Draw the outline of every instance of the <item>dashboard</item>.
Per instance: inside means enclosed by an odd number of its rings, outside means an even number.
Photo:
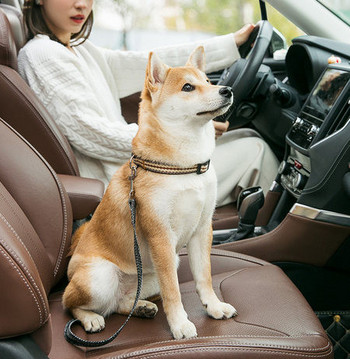
[[[234,114],[234,120],[241,117],[245,120],[251,121],[251,126],[258,131],[274,152],[281,163],[276,180],[292,198],[291,202],[297,202],[304,205],[349,216],[350,212],[350,44],[313,36],[300,36],[294,40],[287,52],[285,60],[275,60],[267,55],[260,67],[252,90],[244,101],[239,105]]]
[[[279,169],[280,180],[283,187],[302,204],[318,208],[334,211],[348,215],[350,214],[350,200],[343,180],[350,171],[350,45],[338,43],[333,41],[306,36],[296,39],[286,55],[286,70],[288,77],[288,85],[297,91],[301,99],[301,105],[299,110],[291,115],[292,124],[285,137],[286,143],[286,152]]]
[[[292,45],[288,50],[285,61],[286,70],[289,82],[290,85],[297,90],[299,94],[306,95],[310,93],[327,65],[329,59],[332,55],[338,58],[343,65],[349,65],[350,61],[350,44],[342,43],[327,39],[311,36],[301,36],[294,39]]]

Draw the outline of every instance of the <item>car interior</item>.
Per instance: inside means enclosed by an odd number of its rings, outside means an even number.
[[[232,86],[237,101],[225,119],[230,120],[230,128],[247,127],[256,129],[272,148],[281,164],[269,191],[265,196],[259,186],[243,189],[236,204],[217,208],[213,218],[212,272],[214,289],[220,298],[234,305],[239,315],[232,319],[217,321],[207,316],[199,301],[189,267],[186,250],[182,251],[178,275],[184,307],[197,328],[198,338],[179,340],[172,339],[160,299],[155,299],[160,310],[154,320],[132,317],[116,340],[101,348],[76,347],[66,342],[63,333],[65,325],[72,317],[63,307],[61,299],[67,280],[66,273],[73,230],[90,218],[103,196],[104,186],[100,180],[81,177],[72,149],[47,111],[17,71],[17,53],[27,40],[22,23],[21,1],[15,0],[0,0],[0,266],[2,295],[0,299],[0,358],[54,358],[192,358],[197,355],[204,358],[345,358],[350,356],[350,122],[350,44],[313,36],[302,36],[294,39],[284,60],[275,60],[273,56],[276,32],[266,20],[258,23],[257,30],[241,53],[242,58],[222,73],[208,74],[212,82]],[[88,340],[100,340],[113,334],[126,319],[114,313],[106,321],[106,328],[100,333],[88,334],[78,326],[74,329],[79,336]],[[137,122],[138,94],[122,99],[123,114],[128,122]]]

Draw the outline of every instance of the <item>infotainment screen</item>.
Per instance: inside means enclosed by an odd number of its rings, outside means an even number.
[[[321,122],[322,122],[327,115],[342,91],[350,78],[350,73],[339,69],[330,68],[326,70],[322,77],[318,83],[309,100],[306,105],[304,110],[305,112]],[[311,121],[314,122],[319,122],[317,121]]]
[[[298,146],[300,151],[308,149],[315,140],[324,136],[339,116],[345,116],[341,114],[344,108],[345,101],[349,101],[350,79],[350,67],[336,67],[335,65],[327,68],[320,77],[301,110],[287,136],[287,141]]]

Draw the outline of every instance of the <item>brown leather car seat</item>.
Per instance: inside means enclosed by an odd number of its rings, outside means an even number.
[[[238,311],[238,317],[220,321],[209,318],[202,307],[197,295],[185,251],[181,256],[179,278],[183,302],[191,320],[197,326],[198,338],[184,340],[172,340],[160,300],[156,302],[160,310],[154,319],[132,318],[116,340],[105,347],[94,349],[77,348],[66,342],[63,336],[64,325],[72,317],[62,307],[61,299],[72,229],[72,213],[69,199],[56,173],[36,150],[5,122],[0,120],[0,285],[2,292],[0,299],[0,358],[45,358],[44,352],[50,359],[115,358],[231,358],[333,358],[332,347],[316,316],[299,291],[278,267],[253,257],[220,250],[212,250],[212,266],[213,284],[218,296],[234,305]],[[107,318],[105,330],[97,334],[87,334],[80,328],[75,329],[80,336],[93,340],[105,338],[112,334],[124,320],[122,316],[115,314]],[[28,341],[23,353],[15,343],[23,343],[23,337]]]

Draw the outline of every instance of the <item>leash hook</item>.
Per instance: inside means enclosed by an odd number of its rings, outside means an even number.
[[[135,198],[134,184],[134,180],[136,177],[137,171],[137,167],[133,162],[135,155],[132,155],[129,162],[129,167],[131,171],[131,175],[127,178],[130,180],[130,185],[129,200],[131,200]]]

